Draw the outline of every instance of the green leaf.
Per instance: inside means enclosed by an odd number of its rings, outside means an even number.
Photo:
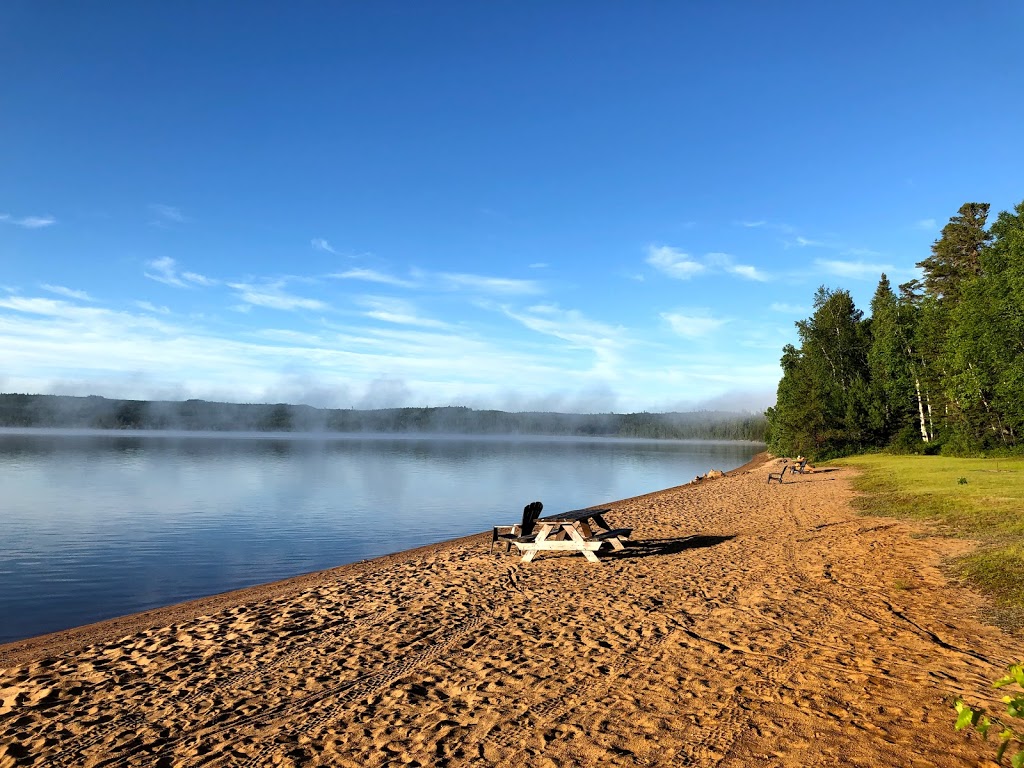
[[[987,739],[987,734],[992,725],[992,721],[986,716],[982,716],[976,725],[977,730],[982,736],[982,737]]]
[[[1024,718],[1024,697],[1019,696],[1014,698],[1008,697],[1004,697],[1003,701],[1007,704],[1007,713],[1013,717],[1020,718]]]
[[[954,726],[956,730],[961,730],[973,723],[974,712],[969,706],[962,702],[957,702],[957,710],[959,714]]]
[[[996,756],[996,762],[1001,762],[1003,756],[1010,742],[1009,738],[1006,737],[1006,731],[1002,736],[1003,740],[1000,744],[997,751]]]
[[[1015,683],[1024,688],[1024,665],[1011,665],[1008,670],[1008,674],[993,683],[993,687],[1001,687]]]
[[[1011,765],[1015,768],[1024,768],[1024,751],[1018,751],[1011,759]]]

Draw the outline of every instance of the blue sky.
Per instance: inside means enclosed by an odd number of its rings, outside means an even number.
[[[616,412],[714,407],[760,409],[773,402],[782,345],[795,340],[794,321],[807,316],[816,286],[846,287],[865,309],[882,270],[897,284],[911,278],[945,221],[970,199],[1007,209],[1024,198],[1020,57],[1024,12],[1018,3],[502,2],[51,4],[14,0],[0,12],[0,391],[370,407],[433,405]]]

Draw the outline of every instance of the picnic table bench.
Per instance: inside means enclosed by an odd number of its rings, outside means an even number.
[[[598,562],[597,551],[605,544],[618,551],[625,549],[625,542],[632,533],[632,528],[611,528],[605,520],[604,515],[609,509],[590,509],[558,514],[538,519],[535,526],[536,534],[511,541],[523,553],[522,562],[531,562],[539,551],[579,551],[588,561]]]

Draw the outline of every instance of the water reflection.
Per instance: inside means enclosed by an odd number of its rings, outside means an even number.
[[[551,512],[597,504],[683,483],[711,468],[729,469],[745,462],[759,447],[744,443],[560,439],[303,435],[298,436],[52,432],[0,431],[0,496],[3,500],[3,532],[0,547],[0,642],[362,559],[487,529],[493,523],[518,519],[523,503],[540,498]]]

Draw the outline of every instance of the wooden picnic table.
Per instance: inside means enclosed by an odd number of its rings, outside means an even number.
[[[525,541],[512,541],[523,554],[522,562],[530,562],[539,551],[580,551],[590,562],[599,562],[596,552],[606,543],[617,551],[625,548],[624,541],[631,534],[632,529],[612,529],[604,519],[604,514],[611,510],[605,509],[589,509],[562,513],[541,518],[536,523],[536,533]]]

